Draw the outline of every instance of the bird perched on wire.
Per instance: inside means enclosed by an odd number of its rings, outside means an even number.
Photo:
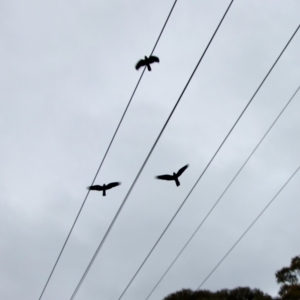
[[[155,56],[150,56],[149,59],[146,55],[144,58],[144,59],[139,60],[135,67],[137,71],[140,67],[147,66],[148,71],[151,71],[150,63],[151,64],[155,62],[159,63],[159,58]]]
[[[178,185],[179,187],[180,183],[178,179],[180,175],[181,176],[183,172],[187,169],[189,165],[186,165],[180,169],[179,170],[176,174],[174,171],[173,175],[164,175],[156,176],[157,179],[168,180],[168,181],[173,180],[175,181],[177,187]]]
[[[118,182],[113,182],[106,185],[104,183],[101,187],[101,185],[96,185],[90,186],[86,189],[92,190],[103,191],[103,196],[106,196],[106,190],[107,190],[120,185],[122,183]]]

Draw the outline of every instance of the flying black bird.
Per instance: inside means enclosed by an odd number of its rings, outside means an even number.
[[[181,174],[187,169],[189,165],[186,165],[180,169],[179,170],[176,174],[174,171],[173,175],[164,175],[156,176],[157,179],[167,180],[171,181],[169,180],[174,180],[176,184],[177,187],[178,185],[179,187],[180,183],[178,179]]]
[[[96,185],[90,186],[86,189],[92,190],[103,191],[103,196],[106,196],[106,190],[107,190],[120,185],[122,183],[118,182],[112,182],[114,183],[110,183],[107,185],[103,184],[103,186],[99,185]]]
[[[138,61],[138,62],[135,67],[137,71],[140,67],[147,66],[149,72],[150,71],[151,71],[150,63],[151,64],[155,62],[159,62],[159,58],[155,56],[150,56],[149,59],[146,55],[145,58]]]

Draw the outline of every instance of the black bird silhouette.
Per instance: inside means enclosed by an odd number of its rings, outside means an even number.
[[[122,183],[118,182],[112,182],[114,183],[110,183],[106,185],[104,183],[101,187],[101,185],[96,185],[90,186],[86,189],[92,190],[103,191],[103,196],[106,196],[106,190],[107,190],[120,185]]]
[[[180,183],[178,179],[181,174],[187,169],[189,165],[186,165],[180,169],[179,170],[176,174],[174,171],[173,175],[164,175],[156,176],[157,179],[167,180],[171,181],[169,180],[174,180],[176,184],[177,187],[178,185],[179,187]]]
[[[158,62],[159,64],[159,58],[155,56],[150,56],[149,59],[146,55],[145,58],[138,61],[138,62],[135,67],[137,71],[140,67],[147,66],[149,72],[150,71],[151,71],[150,63],[151,64],[155,62]]]

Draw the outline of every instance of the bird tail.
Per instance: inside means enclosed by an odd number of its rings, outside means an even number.
[[[147,66],[149,72],[150,70],[151,72],[151,67],[149,63]]]
[[[107,190],[103,189],[103,196],[106,196],[106,191]]]
[[[179,180],[176,178],[175,179],[176,186],[179,186],[180,184]]]

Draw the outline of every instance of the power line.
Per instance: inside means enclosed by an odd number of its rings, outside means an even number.
[[[300,166],[299,166],[285,183],[270,201],[255,219],[250,225],[239,238],[234,244],[223,257],[213,269],[206,277],[202,282],[197,289],[197,292],[209,278],[216,270],[231,252],[238,244],[247,233],[258,220],[271,204],[277,197],[285,187],[296,174],[299,171],[300,167]]]
[[[300,87],[300,85],[275,119],[269,128],[266,132],[243,164],[222,193],[209,211],[201,222],[193,233],[175,258],[164,273],[148,295],[145,300],[148,300],[149,298],[170,270],[181,255],[191,241],[207,219],[227,191],[238,176],[242,170],[251,158],[270,131],[277,122],[278,120],[299,91]]]
[[[300,25],[299,25],[278,57],[270,69],[253,95],[240,115],[226,136],[218,148],[205,168],[188,194],[171,219],[156,242],[147,255],[125,289],[122,293],[118,300],[120,300],[139,272],[150,256],[173,221],[195,188],[218,153],[241,118],[256,95],[267,78],[275,66],[282,55],[300,27]],[[226,13],[230,7],[230,5],[227,10]],[[231,5],[233,1],[229,4]]]
[[[104,162],[117,133],[125,116],[133,98],[138,87],[144,74],[146,68],[145,66],[136,85],[130,98],[121,118],[119,122],[111,140],[104,155],[95,175],[90,185],[93,185]],[[52,269],[44,287],[40,295],[39,300],[41,300],[42,297],[47,287],[50,280],[63,252],[71,234],[82,210],[89,195],[90,191],[89,189],[73,223],[65,241],[60,252],[54,265]],[[152,55],[159,41],[166,26],[175,6],[178,0],[175,0],[173,4],[165,22],[158,37],[152,50],[150,56]]]
[[[121,211],[133,189],[144,168],[148,161],[158,142],[165,129],[169,122],[179,103],[188,86],[200,64],[216,34],[228,11],[234,0],[232,0],[229,5],[221,20],[211,38],[192,73],[185,86],[178,99],[171,112],[159,134],[152,147],[140,169],[132,184],[125,197],[117,212],[112,221],[104,236],[94,254],[89,264],[80,280],[71,297],[70,300],[74,299],[80,287],[91,267],[98,254],[104,243],[108,235]]]

